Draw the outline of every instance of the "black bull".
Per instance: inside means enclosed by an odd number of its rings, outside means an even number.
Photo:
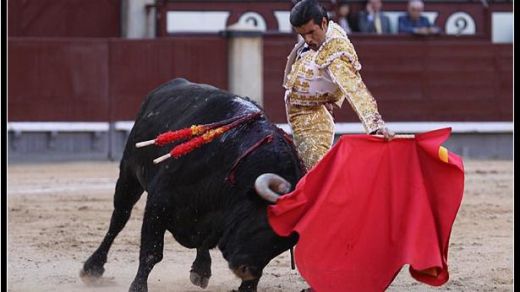
[[[190,271],[190,278],[193,284],[205,288],[211,275],[211,261],[209,250],[218,246],[232,271],[243,280],[238,291],[255,291],[263,270],[269,261],[295,244],[297,239],[293,237],[278,237],[268,225],[266,213],[267,201],[259,197],[255,190],[255,180],[264,173],[274,173],[286,178],[293,187],[303,174],[304,170],[293,145],[275,125],[262,115],[226,132],[214,140],[176,159],[172,158],[158,164],[153,163],[154,159],[164,154],[180,142],[160,147],[155,145],[142,148],[135,148],[136,142],[153,139],[159,134],[196,125],[212,123],[251,113],[263,111],[251,101],[207,85],[195,84],[183,79],[176,79],[162,85],[150,93],[144,101],[128,139],[120,165],[120,172],[115,189],[114,208],[109,229],[98,249],[85,261],[81,274],[83,280],[94,280],[103,274],[108,252],[113,241],[129,219],[132,208],[144,191],[148,193],[141,233],[140,255],[138,271],[129,291],[147,291],[147,278],[152,269],[163,257],[164,235],[167,229],[179,243],[188,248],[197,248],[197,254]],[[267,182],[272,190],[273,183]],[[282,190],[283,186],[279,185],[278,190]]]

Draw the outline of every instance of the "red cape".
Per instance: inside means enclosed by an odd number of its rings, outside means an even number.
[[[286,236],[296,231],[300,237],[295,249],[295,258],[299,273],[316,292],[352,291],[383,291],[389,286],[403,265],[410,264],[410,274],[419,281],[436,286],[444,284],[449,278],[447,264],[448,244],[452,226],[461,203],[464,186],[464,172],[462,159],[441,146],[451,133],[451,127],[415,135],[413,139],[397,138],[388,142],[382,138],[366,135],[353,135],[343,136],[318,164],[299,181],[294,191],[279,198],[278,202],[268,208],[269,223],[278,235]],[[436,268],[437,277],[417,272],[430,268]]]

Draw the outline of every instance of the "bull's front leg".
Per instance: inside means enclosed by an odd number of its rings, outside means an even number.
[[[147,292],[147,280],[149,275],[155,264],[161,261],[163,256],[164,236],[166,229],[163,222],[164,218],[159,210],[163,208],[159,204],[155,204],[148,200],[144,216],[141,234],[141,240],[139,264],[138,272],[129,290],[131,292]]]
[[[114,211],[113,211],[110,223],[110,227],[98,249],[90,256],[84,264],[83,268],[80,272],[80,276],[83,281],[88,284],[94,283],[101,277],[104,272],[104,266],[107,260],[107,255],[114,240],[126,224],[130,217],[132,209],[143,193],[143,189],[136,178],[130,174],[127,169],[122,166],[120,176],[117,182],[114,197]]]
[[[192,265],[190,272],[190,279],[193,284],[202,288],[206,288],[208,286],[209,280],[211,276],[211,259],[210,254],[208,249],[198,248],[197,251],[197,255],[195,260]]]

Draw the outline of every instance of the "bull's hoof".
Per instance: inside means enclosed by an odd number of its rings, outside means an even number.
[[[193,284],[200,287],[204,289],[208,286],[209,280],[209,276],[202,276],[197,273],[192,271],[191,273],[190,271],[190,279]]]
[[[83,282],[88,286],[94,286],[98,287],[103,286],[111,286],[115,285],[114,277],[102,277],[102,275],[104,271],[92,273],[93,272],[88,272],[83,269],[81,269],[79,274],[82,281]]]
[[[104,268],[102,267],[97,269],[84,270],[86,269],[81,269],[79,275],[81,279],[85,284],[90,285],[95,285],[99,283],[100,283],[102,276],[104,272]]]

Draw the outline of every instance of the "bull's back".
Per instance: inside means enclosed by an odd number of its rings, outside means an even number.
[[[136,138],[145,138],[148,136],[161,133],[170,130],[190,126],[188,123],[214,119],[226,114],[227,110],[225,104],[230,101],[231,95],[214,87],[207,85],[192,83],[184,79],[175,79],[162,85],[147,96],[138,115],[134,126],[132,135]]]
[[[136,148],[135,143],[142,141],[154,139],[158,135],[165,132],[189,127],[193,125],[211,123],[225,120],[249,112],[262,110],[249,101],[240,98],[232,94],[209,85],[193,83],[183,79],[174,79],[160,86],[154,90],[145,98],[129,136],[127,142],[121,163],[121,166],[126,168],[135,173],[144,188],[160,168],[159,165],[152,164],[153,159],[163,155],[172,148],[175,144],[160,147],[152,146],[141,148]],[[192,156],[193,160],[197,162],[197,156]],[[206,144],[202,147],[209,148]],[[183,165],[179,162],[177,166]]]

